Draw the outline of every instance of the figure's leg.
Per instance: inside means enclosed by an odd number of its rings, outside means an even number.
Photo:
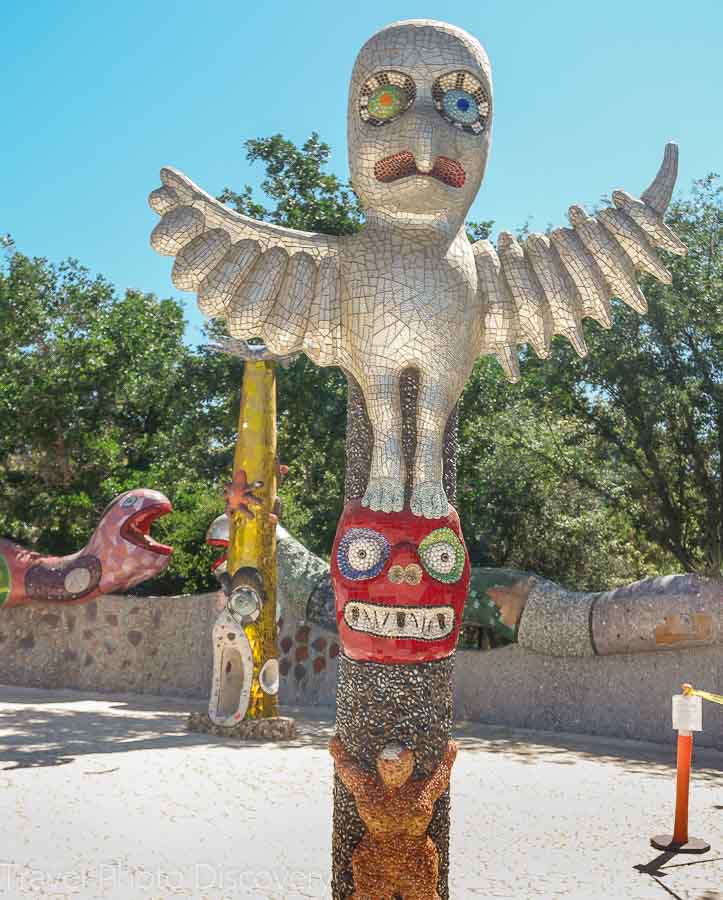
[[[408,862],[407,870],[401,874],[400,892],[403,900],[442,900],[437,890],[439,871],[438,853],[436,847],[428,837],[426,843],[415,858],[411,858]]]
[[[402,511],[404,503],[404,464],[401,441],[402,419],[398,373],[389,370],[378,373],[367,372],[360,382],[374,436],[370,476],[362,504],[373,510],[388,512]]]
[[[411,511],[416,515],[428,518],[436,518],[447,514],[448,504],[442,481],[443,469],[443,444],[445,427],[458,396],[450,385],[420,372],[418,399],[417,408],[416,447],[414,459],[414,482],[411,500]]]
[[[395,889],[389,886],[389,876],[383,855],[372,845],[365,845],[364,838],[354,851],[352,857],[352,869],[354,885],[354,892],[349,900],[392,900],[397,893]]]
[[[379,875],[373,877],[369,877],[358,886],[356,876],[354,880],[355,884],[354,893],[350,895],[350,900],[394,900],[396,893],[388,893],[379,888]],[[438,898],[437,894],[434,898]]]

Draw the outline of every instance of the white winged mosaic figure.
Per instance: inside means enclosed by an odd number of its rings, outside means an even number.
[[[196,292],[200,309],[207,315],[224,319],[233,338],[260,337],[275,355],[302,351],[320,366],[336,365],[351,373],[361,387],[374,433],[371,473],[363,503],[374,510],[395,511],[403,508],[405,476],[401,440],[400,374],[411,366],[420,372],[411,510],[430,519],[447,513],[447,501],[442,485],[442,445],[445,425],[479,355],[496,354],[510,380],[518,379],[518,345],[527,342],[544,358],[556,333],[565,336],[581,356],[586,352],[581,319],[591,317],[607,328],[611,323],[610,297],[617,297],[642,314],[647,308],[635,274],[644,271],[667,283],[671,278],[653,248],[683,255],[687,248],[662,221],[677,176],[677,147],[668,143],[660,171],[639,200],[623,191],[612,192],[614,206],[589,217],[580,206],[569,207],[570,227],[518,240],[508,232],[500,234],[496,249],[486,240],[470,244],[464,230],[465,217],[481,183],[491,141],[493,102],[490,64],[480,42],[456,27],[424,19],[397,23],[375,34],[360,51],[352,73],[348,110],[348,143],[352,184],[365,209],[365,225],[357,235],[338,237],[296,231],[260,222],[231,211],[175,169],[161,170],[163,186],[150,194],[149,204],[162,217],[150,240],[157,252],[176,257],[171,279],[179,289]]]

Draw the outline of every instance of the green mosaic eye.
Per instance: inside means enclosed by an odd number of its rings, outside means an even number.
[[[448,528],[439,528],[427,535],[419,545],[418,552],[421,561],[428,574],[440,582],[453,583],[459,580],[462,575],[465,564],[465,552],[463,544],[454,532]]]
[[[397,85],[391,85],[387,86],[382,86],[376,89],[369,99],[368,104],[368,109],[370,116],[380,120],[384,120],[395,117],[405,107],[407,100],[406,92]]]
[[[416,94],[416,89],[413,80],[402,73],[393,71],[379,72],[368,79],[364,84],[360,93],[359,109],[362,120],[369,124],[377,126],[386,124],[394,120],[404,113],[413,104]]]
[[[0,554],[0,608],[4,604],[9,594],[11,587],[11,582],[9,569],[3,556]]]

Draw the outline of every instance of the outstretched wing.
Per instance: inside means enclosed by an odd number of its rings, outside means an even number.
[[[196,292],[199,309],[208,316],[224,318],[231,336],[245,340],[260,336],[272,353],[280,355],[303,351],[321,366],[337,362],[340,339],[340,284],[338,262],[338,238],[320,234],[301,232],[254,220],[234,212],[210,196],[176,169],[164,168],[161,172],[162,186],[149,195],[149,204],[162,218],[151,234],[151,245],[160,254],[176,257],[172,272],[173,284],[181,290]]]
[[[587,352],[581,324],[584,317],[594,318],[607,329],[611,326],[610,297],[618,297],[641,314],[647,311],[647,303],[637,283],[636,272],[647,272],[662,282],[670,284],[671,276],[655,254],[655,246],[676,254],[686,254],[686,246],[663,221],[663,214],[670,201],[677,174],[678,146],[669,142],[657,177],[639,200],[620,190],[613,192],[613,206],[591,217],[579,206],[570,206],[569,217],[572,228],[557,228],[548,235],[532,234],[522,242],[507,232],[500,233],[496,251],[489,241],[477,241],[473,247],[485,312],[483,353],[497,355],[508,377],[515,382],[519,377],[517,345],[528,341],[540,357],[547,357],[552,336],[558,334],[565,336],[581,357]]]

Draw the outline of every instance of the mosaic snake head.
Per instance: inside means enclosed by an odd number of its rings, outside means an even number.
[[[153,521],[173,510],[171,503],[162,493],[147,489],[137,489],[121,494],[109,504],[90,540],[82,550],[65,557],[44,556],[9,541],[0,541],[0,605],[13,606],[37,603],[84,603],[101,594],[126,591],[141,582],[157,576],[168,564],[173,548],[155,541],[149,533]]]

